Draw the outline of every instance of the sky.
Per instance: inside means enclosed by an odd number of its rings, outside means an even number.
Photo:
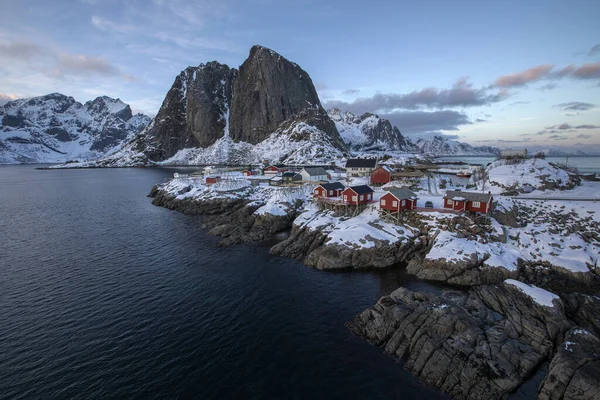
[[[335,0],[52,0],[0,0],[0,105],[12,99],[60,92],[83,102],[101,95],[122,99],[136,111],[154,116],[177,75],[184,68],[215,60],[236,68],[245,60],[252,45],[259,44],[272,49],[301,66],[311,77],[325,108],[335,107],[358,114],[370,111],[388,119],[410,138],[439,135],[476,145],[489,145],[504,148],[562,148],[600,154],[600,0],[540,1],[375,0],[371,1]]]

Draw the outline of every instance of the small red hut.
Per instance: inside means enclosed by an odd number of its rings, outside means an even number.
[[[245,169],[247,170],[243,170],[242,173],[243,176],[250,176],[254,175],[253,171],[251,170]]]
[[[361,205],[369,203],[373,198],[373,189],[366,185],[361,185],[359,186],[355,186],[349,187],[343,190],[341,194],[343,199],[344,203],[351,205]]]
[[[282,171],[275,165],[270,165],[263,169],[263,173],[266,174],[271,174],[275,175]]]
[[[444,208],[459,211],[467,211],[483,213],[487,213],[492,210],[493,201],[493,197],[490,192],[486,193],[469,192],[461,191],[447,191],[444,197]]]
[[[344,190],[345,186],[339,182],[333,182],[331,183],[321,184],[316,187],[313,192],[313,197],[337,197],[341,196],[342,191]]]
[[[220,176],[207,176],[205,181],[207,185],[212,184],[214,184],[222,180]]]
[[[394,189],[388,191],[385,195],[380,198],[380,209],[386,210],[392,212],[396,212],[404,210],[411,210],[415,208],[417,204],[417,197],[415,193],[408,189],[404,188]]]
[[[380,166],[372,171],[370,178],[371,184],[376,185],[382,185],[388,183],[392,181],[392,171],[389,167],[385,166]]]

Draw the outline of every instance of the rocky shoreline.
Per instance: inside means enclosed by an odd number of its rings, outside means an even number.
[[[516,390],[545,364],[549,369],[538,389],[539,399],[596,398],[600,395],[600,387],[596,377],[600,375],[600,298],[597,294],[600,282],[597,274],[566,269],[547,261],[516,259],[514,264],[498,265],[496,257],[513,257],[509,254],[452,253],[456,258],[438,256],[441,247],[445,252],[458,240],[470,245],[487,246],[492,249],[515,245],[512,228],[538,217],[531,209],[521,208],[519,204],[499,210],[494,216],[504,227],[472,220],[469,216],[432,218],[410,214],[404,217],[402,227],[393,231],[385,222],[368,218],[362,222],[370,229],[360,240],[352,236],[352,218],[337,217],[314,206],[304,198],[273,200],[247,188],[217,194],[210,192],[194,195],[194,185],[162,186],[152,188],[153,204],[190,215],[202,215],[204,227],[212,234],[222,237],[221,245],[249,242],[261,242],[280,232],[290,231],[289,237],[270,248],[271,254],[296,259],[311,267],[329,270],[383,268],[407,261],[407,272],[420,279],[465,287],[467,292],[448,290],[439,295],[413,292],[401,287],[347,323],[351,330],[403,362],[404,368],[428,383],[457,399],[503,398]],[[584,232],[597,226],[592,219],[582,221],[556,214],[550,220]],[[550,304],[536,303],[536,292],[553,298]],[[260,212],[265,207],[275,207],[275,211]]]

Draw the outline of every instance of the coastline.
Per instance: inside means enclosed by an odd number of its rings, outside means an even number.
[[[278,233],[289,231],[289,236],[271,247],[271,254],[296,259],[313,268],[325,270],[349,270],[369,268],[386,268],[404,262],[408,273],[419,279],[449,286],[438,298],[422,293],[409,293],[401,288],[347,323],[350,329],[395,357],[410,360],[403,367],[424,381],[457,398],[477,398],[478,394],[490,393],[491,398],[501,398],[511,393],[550,360],[550,367],[539,390],[551,397],[557,373],[556,365],[574,364],[567,386],[572,390],[588,383],[590,372],[577,366],[575,353],[560,351],[569,341],[585,348],[600,338],[599,328],[589,324],[589,318],[600,319],[599,272],[585,257],[600,248],[599,223],[594,212],[586,215],[585,208],[567,211],[561,201],[501,199],[489,221],[483,222],[472,215],[452,215],[422,212],[407,213],[400,224],[392,224],[381,219],[374,206],[351,218],[336,215],[330,211],[320,209],[313,203],[311,192],[282,193],[286,188],[252,187],[237,179],[227,187],[209,186],[192,179],[173,179],[152,188],[153,204],[190,215],[203,215],[203,226],[209,233],[222,238],[220,244],[263,242]],[[455,382],[449,388],[448,371],[441,366],[451,351],[452,366],[463,375],[485,376],[485,378]],[[499,349],[488,354],[474,367],[467,357],[457,364],[457,354],[478,353],[481,346]],[[503,358],[501,348],[512,346],[534,356],[524,364],[514,358]],[[500,334],[501,339],[483,342],[478,338],[467,352],[460,343],[465,334],[483,337]],[[536,299],[527,293],[539,291],[555,297],[551,306],[535,307]],[[431,332],[431,326],[439,326],[444,334],[414,337],[406,332]],[[546,321],[536,334],[530,332],[540,319]],[[464,324],[466,331],[455,331],[456,323]],[[455,287],[465,288],[467,292],[457,296]],[[432,349],[426,351],[406,352],[411,348]],[[443,298],[452,307],[439,307]],[[521,283],[527,287],[515,289],[513,282]],[[600,363],[596,363],[592,373],[600,372]],[[573,334],[584,329],[587,335]],[[437,309],[434,319],[431,309]]]

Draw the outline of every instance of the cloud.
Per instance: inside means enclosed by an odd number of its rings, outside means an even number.
[[[571,65],[559,69],[555,69],[555,65],[549,64],[540,65],[520,72],[502,76],[496,79],[494,85],[499,88],[511,88],[522,87],[541,80],[553,80],[567,78],[581,80],[600,79],[600,62],[585,64],[578,67]],[[544,85],[546,89],[553,88],[553,86]]]
[[[8,93],[0,93],[0,106],[4,105],[5,104],[10,101],[17,99],[18,97],[17,95]]]
[[[346,95],[352,95],[356,94],[360,92],[360,90],[356,89],[346,89],[348,90],[344,90],[342,93]]]
[[[593,56],[597,54],[600,54],[600,44],[595,44],[597,45],[592,46],[590,50],[589,51],[588,55]]]
[[[449,89],[427,88],[409,93],[403,94],[390,93],[386,94],[378,93],[370,97],[358,98],[352,102],[334,101],[330,101],[325,104],[327,108],[337,108],[359,114],[366,112],[377,112],[384,113],[397,110],[440,109],[452,107],[467,107],[487,105],[504,100],[508,95],[504,90],[489,94],[487,88],[476,89],[464,79],[460,79]]]
[[[562,135],[554,135],[550,136],[546,139],[555,140],[568,140],[569,138],[568,136]]]
[[[592,137],[592,135],[586,134],[580,134],[574,138],[578,138],[583,139],[588,139]]]
[[[324,91],[328,89],[328,87],[325,83],[319,82],[315,82],[314,85],[316,90],[319,91]]]
[[[546,64],[535,67],[526,70],[521,72],[502,76],[496,79],[495,84],[498,87],[508,88],[524,86],[529,83],[537,81],[547,76],[554,67],[555,66]]]
[[[564,103],[561,103],[554,106],[554,107],[558,107],[563,109],[565,111],[586,111],[596,107],[595,105],[590,103],[584,102],[568,102]]]
[[[388,119],[391,123],[399,128],[403,134],[411,135],[434,134],[441,134],[442,131],[449,131],[458,130],[459,126],[471,124],[467,115],[453,110],[444,110],[431,112],[423,111],[398,111],[378,115],[382,118]]]
[[[543,91],[547,90],[551,90],[557,87],[558,85],[552,82],[549,82],[539,87],[539,90]]]
[[[97,28],[103,31],[111,32],[128,33],[133,31],[134,29],[132,25],[119,24],[104,18],[94,15],[91,19],[92,24]]]
[[[127,80],[133,80],[133,77],[124,73],[116,66],[112,64],[105,58],[82,54],[73,54],[53,46],[42,46],[33,42],[24,40],[0,41],[0,60],[5,61],[16,67],[20,68],[24,67],[41,73],[52,78],[64,79],[67,76],[86,76],[93,75],[119,76]],[[17,62],[21,62],[25,65],[16,65]]]

